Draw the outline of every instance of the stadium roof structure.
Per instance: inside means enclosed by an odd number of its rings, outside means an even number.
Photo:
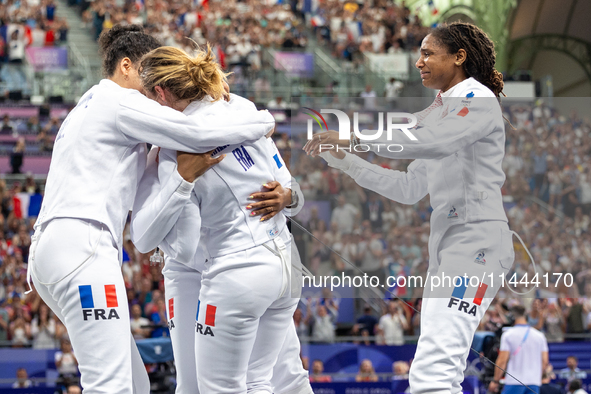
[[[521,0],[513,12],[510,22],[510,44],[508,50],[508,56],[510,60],[508,71],[513,72],[519,67],[532,68],[538,53],[547,50],[562,52],[573,60],[584,70],[587,80],[591,83],[591,24],[588,19],[591,14],[591,1],[585,0]]]

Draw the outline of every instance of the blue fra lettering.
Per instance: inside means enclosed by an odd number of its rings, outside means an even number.
[[[245,148],[241,144],[240,148],[237,148],[232,151],[233,154],[237,160],[241,165],[244,169],[246,171],[252,167],[255,164],[253,160]]]

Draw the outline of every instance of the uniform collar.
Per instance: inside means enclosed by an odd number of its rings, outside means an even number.
[[[121,86],[109,79],[105,78],[100,81],[98,85],[102,87],[103,88],[110,89],[116,89],[137,91],[138,90],[125,88]]]
[[[473,79],[474,78],[470,77],[455,85],[449,89],[445,92],[440,92],[441,97],[459,97],[459,93],[467,86],[472,82]]]
[[[103,78],[99,83],[100,86],[108,88],[117,87],[122,88],[118,84],[109,79]]]

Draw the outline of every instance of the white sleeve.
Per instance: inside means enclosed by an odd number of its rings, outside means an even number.
[[[275,178],[284,188],[289,188],[298,195],[298,205],[294,208],[284,208],[283,212],[286,216],[291,217],[297,215],[301,210],[305,202],[305,199],[300,187],[296,180],[292,177],[281,155],[274,142],[270,137],[266,140],[270,147],[272,159],[270,165],[272,166]]]
[[[192,196],[191,201],[184,206],[178,219],[164,239],[161,246],[165,253],[176,261],[186,264],[190,263],[196,257],[198,246],[199,246],[201,225],[200,208]]]
[[[421,160],[416,160],[411,163],[406,172],[387,169],[377,165],[368,162],[355,155],[346,153],[345,159],[339,160],[326,151],[319,155],[325,159],[330,166],[339,169],[343,171],[354,179],[356,183],[365,188],[397,202],[405,204],[415,204],[427,195],[427,175],[425,163]]]
[[[273,129],[275,122],[273,117],[268,111],[239,110],[229,109],[224,116],[209,114],[197,117],[190,117],[174,109],[163,106],[135,91],[130,93],[121,101],[117,115],[117,126],[122,133],[137,142],[147,142],[164,148],[195,153],[203,153],[224,145],[259,139]]]
[[[414,142],[397,130],[392,131],[400,138],[393,138],[392,142],[387,140],[387,132],[383,132],[379,139],[367,142],[372,151],[381,156],[399,159],[440,159],[451,155],[487,136],[498,129],[504,132],[504,125],[502,121],[502,113],[497,99],[489,97],[459,98],[448,98],[455,101],[450,107],[449,113],[437,123],[408,130],[418,139]],[[398,143],[404,147],[400,152],[391,152],[384,146],[393,143]]]
[[[176,170],[176,161],[162,155],[157,163],[158,149],[154,148],[149,153],[147,166],[138,188],[133,208],[130,229],[132,241],[140,252],[146,253],[160,245],[162,241],[176,222],[183,208],[189,200],[194,184],[184,180]],[[167,177],[162,177],[161,183],[158,172],[171,174]]]

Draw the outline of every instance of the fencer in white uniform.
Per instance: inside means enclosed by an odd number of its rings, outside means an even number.
[[[146,164],[146,142],[173,149],[191,152],[206,152],[220,145],[261,138],[275,126],[271,114],[260,112],[247,116],[197,117],[192,118],[148,99],[136,90],[123,88],[111,80],[105,79],[86,93],[64,121],[57,135],[45,191],[45,195],[32,243],[28,273],[41,297],[65,324],[79,363],[85,393],[148,393],[149,385],[146,373],[129,330],[130,324],[125,287],[120,268],[123,227],[135,197],[135,193]]]
[[[247,209],[252,188],[276,179],[285,187],[290,187],[291,177],[272,141],[262,138],[255,142],[220,146],[213,154],[228,154],[225,159],[183,190],[187,191],[184,202],[166,183],[181,178],[176,171],[176,151],[160,150],[157,172],[163,186],[156,186],[146,177],[142,182],[132,217],[132,238],[140,251],[147,251],[160,244],[171,259],[184,263],[196,260],[198,265],[204,260],[197,252],[197,246],[201,242],[205,257],[196,315],[195,334],[196,361],[198,385],[201,392],[231,393],[272,393],[271,380],[274,365],[285,342],[288,330],[293,324],[292,315],[299,298],[292,298],[292,241],[283,212],[264,222]],[[230,102],[193,102],[183,111],[190,116],[198,109],[217,115],[221,108],[249,108],[256,112],[253,103],[232,94]],[[165,207],[154,214],[154,206]],[[153,196],[142,197],[145,189]],[[282,181],[277,177],[278,173],[286,174]],[[192,271],[202,270],[196,264]],[[177,209],[171,209],[172,204],[179,204]]]
[[[161,184],[158,179],[168,180],[173,174],[167,171],[175,171],[175,167],[167,165],[159,171],[157,157],[158,147],[149,152],[147,167],[139,187],[134,208],[142,211],[143,218],[155,218],[150,221],[148,232],[141,228],[142,222],[137,220],[134,213],[132,223],[132,240],[140,250],[153,250],[158,239],[163,241],[158,245],[165,252],[166,260],[163,270],[168,324],[172,341],[176,370],[176,394],[199,393],[196,373],[195,352],[196,315],[201,285],[201,275],[206,259],[203,246],[199,247],[194,257],[187,261],[183,262],[171,256],[177,256],[176,247],[195,242],[189,238],[178,240],[177,237],[186,237],[191,234],[173,227],[172,231],[165,233],[168,229],[167,218],[175,216],[178,210],[184,210],[191,194],[179,195],[165,181]],[[293,323],[289,328],[284,342],[273,370],[271,384],[275,394],[312,394],[308,373],[303,367],[300,357],[300,344]],[[295,216],[304,205],[304,197],[296,181],[290,178],[289,172],[283,167],[276,170],[276,179],[286,188],[290,187],[298,196],[296,206],[292,208],[284,208],[283,213],[287,216]],[[292,273],[296,274],[302,270],[299,255],[292,258]],[[302,288],[297,286],[298,275],[293,275],[292,279],[293,287],[292,296],[298,298]],[[190,208],[180,214],[184,222],[191,224]],[[278,154],[271,139],[268,140],[273,150]],[[292,244],[292,253],[297,254],[297,248]],[[165,200],[166,196],[170,196],[173,201]],[[156,200],[155,195],[161,193],[161,197]],[[141,235],[137,239],[137,230]]]
[[[429,193],[432,210],[429,244],[429,272],[430,277],[461,276],[475,277],[479,280],[440,284],[432,289],[429,281],[425,285],[421,315],[421,333],[410,373],[411,391],[415,393],[459,393],[467,358],[476,328],[502,283],[501,277],[511,268],[514,258],[512,237],[502,203],[501,188],[505,179],[501,166],[504,154],[505,132],[500,105],[492,92],[473,78],[467,78],[439,95],[441,102],[416,115],[421,120],[416,129],[410,129],[418,141],[410,141],[400,133],[404,149],[398,153],[389,152],[384,146],[393,142],[384,139],[370,142],[384,144],[378,153],[376,145],[371,148],[381,156],[402,159],[415,159],[405,172],[390,170],[371,164],[357,156],[347,153],[344,159],[339,160],[326,150],[321,155],[330,166],[343,170],[362,186],[400,203],[415,204]]]

